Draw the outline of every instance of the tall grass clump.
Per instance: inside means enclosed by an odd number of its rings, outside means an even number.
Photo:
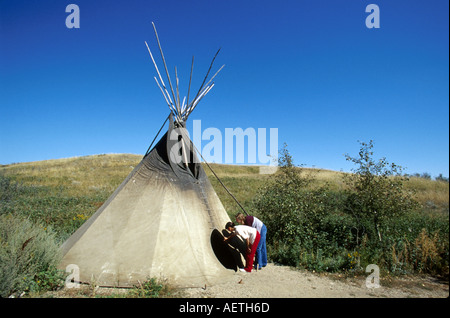
[[[50,229],[38,224],[34,223],[28,219],[10,214],[2,214],[0,217],[0,297],[8,297],[12,295],[20,296],[24,293],[35,292],[57,288],[62,283],[59,272],[56,269],[59,259],[59,248],[55,238],[55,233]]]

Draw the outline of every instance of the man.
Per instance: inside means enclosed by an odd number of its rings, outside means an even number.
[[[245,240],[247,249],[245,258],[246,260],[246,265],[244,269],[247,272],[251,272],[253,267],[254,258],[258,244],[260,240],[260,235],[256,228],[244,225],[239,225],[235,226],[233,222],[228,222],[225,226],[226,229],[232,233],[228,238],[224,238],[224,242],[226,242],[233,237],[237,235],[241,236]]]

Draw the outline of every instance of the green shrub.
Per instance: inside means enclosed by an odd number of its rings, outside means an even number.
[[[317,187],[312,186],[315,176],[308,171],[294,166],[292,158],[285,145],[280,152],[280,173],[276,175],[272,182],[260,189],[253,202],[253,207],[259,217],[268,227],[267,240],[269,247],[269,255],[273,261],[292,266],[301,266],[309,269],[334,271],[342,267],[344,263],[340,258],[336,258],[336,254],[344,254],[343,247],[352,246],[352,235],[348,217],[335,214],[340,210],[343,199],[341,194],[330,190],[328,185]]]
[[[59,285],[55,268],[59,260],[59,248],[55,240],[55,235],[53,231],[38,224],[33,223],[29,219],[11,215],[12,214],[4,214],[0,216],[0,296],[7,297],[12,294],[20,295],[24,292],[39,291],[49,288],[55,288]]]
[[[347,213],[354,217],[358,230],[362,233],[367,233],[370,240],[377,240],[381,242],[383,238],[383,234],[381,228],[394,219],[414,210],[419,206],[412,198],[412,194],[404,189],[404,183],[409,180],[401,175],[402,171],[402,167],[392,163],[388,163],[385,157],[378,160],[373,160],[373,141],[368,143],[360,142],[361,146],[359,153],[357,157],[352,157],[346,154],[346,160],[354,163],[357,167],[352,174],[345,175],[344,181],[347,186],[345,208]]]
[[[408,179],[398,175],[402,169],[394,164],[388,164],[385,158],[378,161],[372,159],[372,141],[368,144],[362,143],[358,158],[352,158],[347,155],[347,159],[359,165],[355,172],[344,177],[344,190],[337,190],[326,184],[318,187],[313,175],[305,169],[294,166],[292,157],[285,146],[280,152],[280,169],[271,182],[260,188],[252,203],[255,213],[267,226],[268,256],[272,261],[291,266],[301,267],[317,271],[363,271],[368,264],[377,264],[383,271],[398,274],[420,272],[448,276],[449,268],[449,221],[448,214],[436,213],[423,213],[404,186]]]

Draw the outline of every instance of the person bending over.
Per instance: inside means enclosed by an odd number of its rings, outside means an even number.
[[[267,229],[265,224],[261,220],[256,217],[249,215],[245,216],[243,213],[238,213],[235,218],[237,223],[244,225],[250,226],[257,229],[260,234],[260,240],[258,246],[256,250],[254,268],[261,269],[267,265],[267,256],[266,241],[266,237]]]
[[[237,235],[241,236],[245,240],[247,249],[245,258],[246,260],[246,265],[244,269],[247,272],[251,272],[253,266],[254,258],[258,244],[260,240],[260,235],[256,228],[244,225],[236,225],[232,222],[228,222],[225,226],[226,229],[232,233],[229,237],[223,239],[225,243],[231,238]]]

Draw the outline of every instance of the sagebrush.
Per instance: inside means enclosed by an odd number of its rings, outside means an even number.
[[[56,268],[60,259],[59,246],[56,242],[55,238],[55,234],[51,229],[35,223],[26,218],[9,214],[2,214],[0,217],[0,297],[8,297],[13,294],[20,295],[25,292],[37,292],[41,290],[55,289],[62,284],[61,278]]]

